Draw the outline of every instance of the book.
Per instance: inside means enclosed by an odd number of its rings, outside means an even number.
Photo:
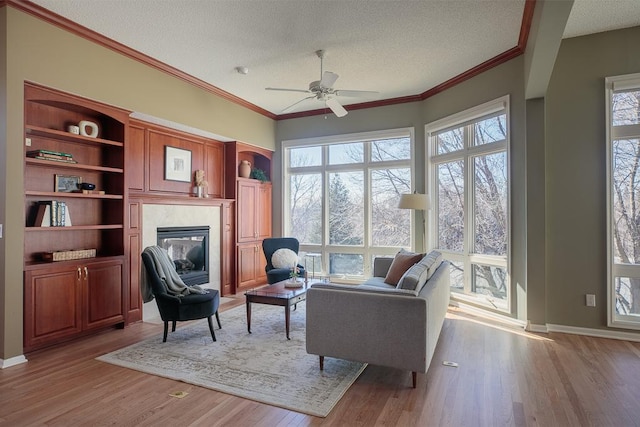
[[[66,217],[66,203],[64,202],[57,201],[58,208],[56,222],[56,226],[64,226]]]
[[[64,226],[68,227],[72,225],[70,214],[65,202],[56,201],[54,200],[49,201],[40,201],[33,226],[40,227],[49,227]]]
[[[73,158],[72,154],[68,153],[49,150],[41,149],[37,149],[39,150],[31,150],[27,152],[27,155],[31,156],[38,155],[46,155],[64,157],[69,158]]]
[[[54,154],[41,153],[37,153],[31,154],[27,153],[27,157],[34,158],[41,158],[55,160],[60,160],[69,161],[74,159],[72,157],[56,155]]]
[[[34,225],[38,227],[47,227],[51,226],[51,202],[39,202],[39,204],[35,219]]]
[[[51,226],[57,226],[58,216],[58,206],[57,201],[53,200],[52,202],[51,200],[51,209],[50,222]]]
[[[37,155],[39,156],[28,156],[35,159],[46,160],[61,162],[66,163],[71,163],[75,164],[78,163],[78,162],[72,159],[61,159],[48,157]]]

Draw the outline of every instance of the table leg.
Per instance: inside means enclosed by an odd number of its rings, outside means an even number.
[[[251,327],[251,304],[248,300],[246,303],[247,319],[247,329],[249,334],[251,334],[250,325]]]
[[[290,328],[290,306],[288,305],[286,306],[285,307],[285,320],[286,336],[287,340],[290,340],[289,334]]]

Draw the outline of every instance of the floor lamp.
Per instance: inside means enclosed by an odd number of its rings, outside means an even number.
[[[411,194],[401,194],[398,206],[398,208],[403,209],[407,209],[419,211],[422,211],[423,233],[423,243],[424,253],[427,249],[426,232],[426,218],[427,214],[426,212],[430,207],[430,203],[429,196],[425,194],[420,194],[415,192]]]

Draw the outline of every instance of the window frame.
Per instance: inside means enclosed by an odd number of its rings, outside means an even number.
[[[606,211],[607,231],[607,326],[625,329],[640,330],[640,316],[618,315],[616,311],[615,278],[620,277],[640,278],[640,264],[635,265],[615,263],[615,251],[613,247],[614,197],[612,189],[614,176],[613,165],[613,144],[615,140],[624,139],[640,139],[640,124],[630,125],[613,126],[613,93],[634,90],[640,90],[640,73],[626,75],[605,77],[606,149],[606,195],[607,207]]]
[[[425,125],[425,141],[427,157],[425,176],[432,204],[428,220],[428,247],[439,250],[447,260],[463,263],[463,293],[452,289],[452,299],[474,304],[503,313],[514,314],[516,293],[510,277],[512,259],[511,224],[511,160],[510,147],[511,129],[510,96],[507,95],[468,109]],[[500,152],[506,153],[507,192],[506,197],[507,224],[506,228],[506,252],[504,256],[480,254],[474,252],[475,225],[474,220],[475,171],[474,158]],[[463,250],[461,253],[438,248],[439,234],[438,216],[439,210],[437,176],[439,164],[462,159],[464,171],[464,222]],[[463,132],[463,148],[457,151],[437,154],[437,142],[434,136],[448,130],[469,126],[488,118],[496,116],[506,114],[506,136],[504,140],[485,144],[473,145],[473,132]],[[494,266],[506,269],[507,295],[504,308],[491,303],[489,298],[481,298],[471,293],[473,270],[474,265]]]
[[[359,254],[363,256],[363,277],[345,277],[335,278],[335,281],[347,283],[358,283],[373,273],[372,260],[374,256],[386,256],[393,257],[401,247],[371,246],[372,231],[371,192],[372,171],[377,169],[398,168],[406,168],[410,169],[411,189],[415,188],[416,178],[415,157],[415,132],[413,127],[374,131],[289,140],[282,141],[282,156],[281,160],[283,197],[282,202],[282,230],[285,235],[289,235],[290,217],[289,205],[291,196],[290,177],[292,173],[320,173],[322,181],[322,213],[323,235],[321,244],[307,244],[300,241],[300,252],[322,253],[321,263],[322,275],[328,275],[330,253]],[[364,212],[364,242],[362,246],[333,245],[329,243],[328,226],[328,212],[329,189],[327,184],[329,175],[334,172],[362,171],[364,182],[363,187],[365,204],[363,208]],[[409,138],[410,156],[407,160],[371,161],[371,145],[365,142],[394,138]],[[329,164],[328,145],[364,142],[364,161],[360,163]],[[320,166],[307,166],[290,168],[290,160],[289,149],[301,148],[321,145],[322,149],[322,161]],[[415,249],[415,215],[410,215],[410,247]]]

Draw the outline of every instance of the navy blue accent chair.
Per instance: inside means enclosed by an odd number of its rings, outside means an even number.
[[[207,318],[212,339],[215,343],[216,339],[212,322],[212,316],[215,314],[219,329],[221,325],[218,312],[220,298],[218,290],[208,289],[208,294],[191,294],[179,297],[167,293],[166,288],[155,268],[154,263],[150,255],[146,253],[142,253],[142,258],[157,306],[164,324],[164,329],[163,342],[166,342],[168,331],[168,322],[172,321],[172,332],[175,332],[177,321],[186,321]]]
[[[285,248],[289,249],[298,254],[299,250],[299,242],[296,238],[288,237],[281,237],[277,238],[265,238],[262,243],[263,250],[266,261],[266,268],[267,280],[270,285],[290,278],[291,268],[275,268],[271,261],[272,256],[278,249]],[[298,264],[299,273],[299,277],[305,277],[305,270],[302,265]]]

